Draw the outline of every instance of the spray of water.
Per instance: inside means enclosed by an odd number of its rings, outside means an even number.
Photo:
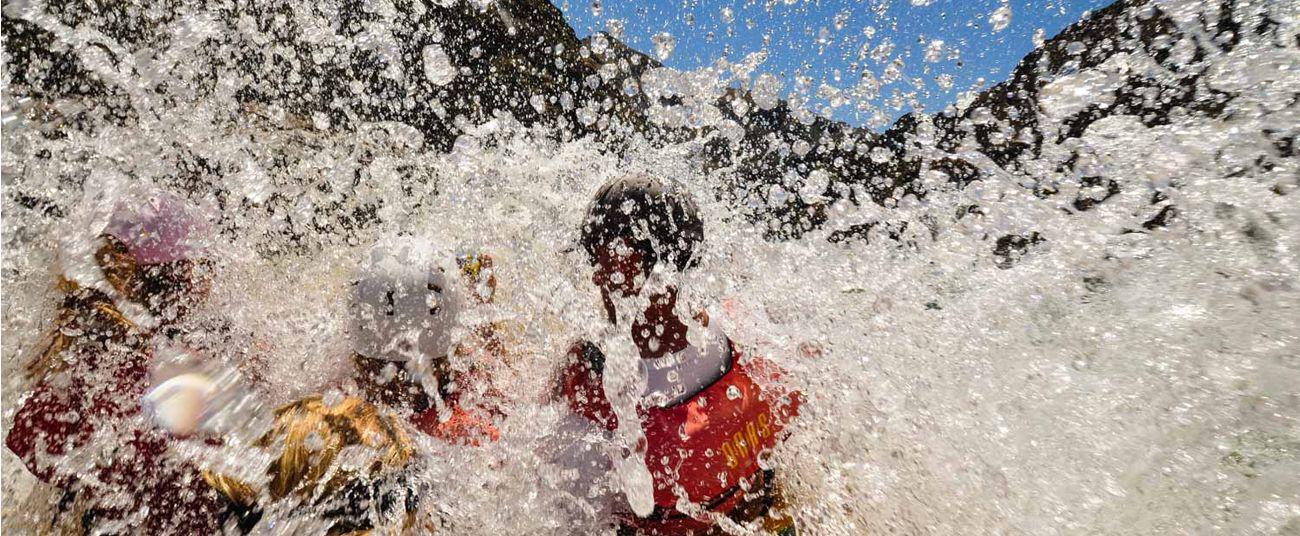
[[[6,429],[31,384],[20,371],[55,318],[57,275],[104,287],[104,276],[88,257],[115,201],[142,187],[172,191],[206,210],[215,229],[204,239],[215,260],[212,294],[185,322],[186,345],[199,353],[152,371],[160,382],[178,370],[207,372],[228,395],[209,424],[228,438],[223,446],[181,440],[169,448],[207,468],[259,482],[266,455],[247,446],[266,429],[269,409],[317,392],[332,400],[353,393],[346,326],[349,280],[371,243],[398,234],[417,234],[450,251],[487,252],[496,258],[497,298],[470,313],[455,335],[467,337],[473,321],[495,320],[511,325],[509,357],[492,376],[505,396],[500,440],[469,448],[415,435],[421,507],[429,525],[462,534],[565,534],[610,530],[610,508],[646,510],[650,483],[634,403],[641,384],[634,348],[608,325],[577,235],[588,200],[601,183],[632,171],[682,185],[699,203],[707,234],[699,267],[681,274],[654,273],[653,284],[676,284],[684,311],[708,310],[734,339],[787,369],[783,380],[807,398],[790,436],[763,463],[778,470],[798,521],[810,534],[911,533],[1289,533],[1300,528],[1300,272],[1295,137],[1300,119],[1300,18],[1294,6],[1235,7],[1251,24],[1273,24],[1268,34],[1240,27],[1232,47],[1201,47],[1207,2],[1162,2],[1174,39],[1160,54],[1127,51],[1085,68],[1061,68],[1037,87],[1036,130],[1051,135],[1013,166],[975,146],[946,143],[942,120],[921,116],[902,154],[879,149],[868,156],[881,164],[958,157],[974,169],[967,182],[937,165],[920,170],[915,188],[878,204],[851,186],[821,170],[791,169],[782,182],[734,193],[725,186],[746,181],[744,167],[709,161],[710,146],[751,144],[732,115],[775,108],[781,82],[761,71],[762,58],[686,72],[648,65],[636,84],[594,76],[592,88],[614,80],[614,95],[651,99],[645,129],[693,129],[694,137],[590,136],[521,118],[522,111],[441,118],[434,103],[419,123],[305,108],[256,97],[268,81],[248,79],[228,57],[250,51],[283,63],[284,82],[297,84],[340,55],[370,53],[414,62],[380,61],[373,76],[451,87],[477,74],[439,44],[457,36],[434,36],[411,51],[391,35],[408,12],[384,3],[369,10],[362,37],[342,37],[328,7],[286,6],[275,16],[210,5],[120,15],[149,32],[76,23],[68,12],[38,3],[5,5],[5,19],[51,36],[56,47],[90,73],[108,102],[81,93],[46,97],[22,94],[8,70],[4,98],[4,394]],[[604,387],[622,424],[615,435],[565,433],[566,408],[552,398],[556,368],[574,340],[602,341],[608,358]],[[1169,78],[1174,60],[1203,68],[1200,93],[1154,120],[1139,114],[1105,114],[1068,138],[1081,112],[1122,105],[1118,91],[1136,77]],[[54,517],[54,487],[36,481],[6,452],[4,514],[9,527],[36,527]],[[522,110],[566,110],[594,130],[633,132],[614,98],[574,104],[569,92],[515,96]],[[826,222],[794,239],[779,240],[749,215],[794,199],[823,210]],[[329,526],[318,519],[272,508],[258,530],[267,533],[319,532]],[[609,470],[575,486],[561,454],[609,461]],[[413,107],[358,81],[352,89],[367,106]],[[802,156],[825,149],[773,136],[764,151]],[[1214,114],[1192,112],[1213,90],[1234,96]],[[1004,118],[972,111],[961,122],[973,133]],[[1006,3],[989,16],[995,32],[1011,23]],[[753,94],[745,102],[720,99],[739,83]],[[1133,20],[1153,20],[1153,7],[1133,4]],[[673,39],[655,37],[658,57],[672,55]],[[455,126],[444,139],[428,130],[431,120]],[[548,46],[548,62],[572,57]],[[1029,133],[993,129],[1008,141]],[[759,530],[730,523],[736,534]]]

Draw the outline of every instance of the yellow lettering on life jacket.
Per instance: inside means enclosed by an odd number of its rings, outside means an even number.
[[[750,444],[756,453],[761,444],[758,436],[756,427],[754,422],[752,421],[747,423],[745,431]]]
[[[734,468],[740,465],[744,458],[758,455],[763,439],[773,436],[773,431],[770,414],[760,412],[754,420],[745,422],[730,438],[725,439],[721,442],[720,449],[726,459],[726,463],[729,468]]]
[[[729,468],[735,468],[739,463],[730,444],[724,441],[721,449],[726,459],[726,463]]]

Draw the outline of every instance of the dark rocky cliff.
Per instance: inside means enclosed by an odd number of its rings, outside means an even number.
[[[882,134],[817,117],[799,117],[784,100],[764,110],[745,89],[731,89],[719,98],[718,110],[744,128],[741,141],[729,143],[706,128],[653,120],[651,110],[677,104],[671,95],[653,102],[638,87],[642,77],[659,62],[601,33],[581,41],[553,5],[541,0],[505,0],[482,7],[473,2],[449,2],[450,6],[398,0],[385,11],[357,1],[320,3],[313,17],[280,4],[253,2],[189,6],[178,3],[53,2],[47,10],[67,27],[93,27],[117,47],[99,45],[114,66],[126,61],[117,55],[163,46],[169,37],[158,29],[196,11],[210,16],[224,38],[209,37],[194,45],[216,71],[192,74],[194,91],[219,91],[220,82],[238,86],[237,101],[249,107],[306,118],[338,128],[369,121],[396,121],[415,126],[433,146],[446,151],[463,128],[506,111],[522,124],[551,124],[559,138],[599,136],[615,151],[620,140],[635,135],[662,142],[698,137],[708,139],[705,168],[731,170],[719,193],[740,200],[778,183],[795,192],[814,170],[828,178],[823,194],[811,200],[793,194],[776,201],[763,194],[764,205],[746,215],[776,238],[799,236],[826,223],[826,205],[840,198],[889,206],[906,196],[925,197],[922,175],[938,173],[947,184],[964,185],[982,176],[982,164],[968,158],[974,152],[1011,174],[1028,173],[1023,163],[1040,157],[1043,145],[1079,136],[1095,121],[1114,114],[1137,115],[1149,126],[1169,121],[1171,114],[1220,115],[1233,96],[1203,84],[1204,59],[1211,51],[1230,50],[1246,31],[1273,38],[1279,46],[1300,46],[1277,31],[1280,25],[1268,5],[1224,0],[1205,10],[1196,35],[1187,35],[1159,6],[1144,0],[1121,0],[1073,25],[1022,60],[1009,79],[978,94],[968,105],[927,117],[905,116]],[[21,17],[12,4],[3,14],[11,93],[45,102],[74,97],[88,104],[74,113],[36,110],[27,113],[61,114],[50,136],[65,128],[91,128],[85,116],[129,123],[135,113],[122,89],[91,71],[49,32]],[[1094,67],[1121,52],[1147,55],[1173,74],[1157,77],[1133,73],[1105,99],[1052,126],[1040,123],[1039,91],[1055,77]],[[1093,193],[1072,202],[1082,212],[1107,201],[1116,186],[1103,177],[1077,176],[1066,159],[1051,180],[1035,175],[1037,195],[1056,195],[1059,177],[1082,182]],[[1178,210],[1155,198],[1145,230],[1164,225]],[[834,231],[831,240],[867,239],[881,221]],[[1034,244],[1037,236],[994,237],[997,247],[1010,252]],[[1280,157],[1294,156],[1295,131],[1274,133]],[[805,148],[795,151],[773,148],[772,139]],[[167,80],[144,89],[167,95]]]

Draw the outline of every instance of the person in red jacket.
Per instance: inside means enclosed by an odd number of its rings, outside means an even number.
[[[490,303],[496,284],[486,257],[475,255],[458,257],[456,264],[427,241],[407,236],[385,239],[371,248],[357,270],[350,288],[347,335],[351,343],[354,388],[348,396],[310,395],[275,409],[273,428],[249,445],[259,453],[249,460],[274,459],[261,472],[269,482],[205,470],[202,478],[223,497],[225,506],[243,534],[295,529],[293,523],[321,523],[329,534],[430,530],[428,523],[439,523],[437,516],[421,515],[419,498],[428,486],[409,471],[424,461],[411,440],[411,428],[452,444],[477,445],[500,437],[493,419],[501,415],[482,392],[490,380],[468,355],[473,345],[493,350],[491,326],[475,326],[466,337],[457,332],[465,305]],[[347,450],[348,456],[333,455]]]
[[[693,201],[682,191],[647,176],[624,176],[604,185],[589,208],[582,229],[582,244],[594,267],[593,282],[599,287],[609,323],[627,322],[626,333],[638,352],[646,386],[635,407],[645,438],[644,460],[653,482],[653,510],[646,515],[621,514],[623,531],[665,535],[715,533],[719,516],[743,523],[757,522],[777,534],[795,534],[793,521],[785,512],[773,471],[765,469],[760,461],[777,444],[798,408],[800,396],[780,386],[781,370],[768,360],[747,354],[702,313],[683,319],[677,312],[678,289],[670,284],[654,291],[647,289],[647,278],[657,269],[684,271],[698,263],[697,247],[703,239],[703,225]],[[620,425],[604,387],[605,352],[593,342],[583,340],[571,349],[560,375],[559,393],[571,411],[612,432]],[[641,311],[619,311],[630,304],[644,304]],[[700,336],[687,337],[695,329]]]
[[[476,444],[500,438],[493,420],[501,415],[482,396],[467,400],[478,388],[491,386],[484,366],[474,366],[474,358],[501,345],[491,325],[472,327],[462,341],[453,341],[453,330],[460,324],[460,312],[466,305],[490,303],[495,287],[490,257],[479,255],[462,255],[453,266],[450,255],[444,260],[429,243],[409,237],[402,237],[376,245],[359,271],[352,292],[350,337],[352,341],[356,383],[367,399],[410,415],[409,420],[418,430],[452,443]],[[462,362],[462,371],[453,366],[453,357]]]
[[[79,515],[81,530],[101,533],[142,532],[158,534],[210,532],[219,526],[217,499],[200,481],[196,469],[167,455],[169,435],[149,425],[142,415],[141,398],[149,387],[149,368],[167,330],[191,311],[207,295],[211,264],[194,240],[206,223],[182,200],[159,191],[118,203],[92,257],[103,280],[89,282],[63,278],[58,285],[62,295],[54,327],[28,370],[36,385],[21,401],[4,443],[37,478],[65,489],[66,505],[77,505],[78,513],[61,512],[60,516]]]

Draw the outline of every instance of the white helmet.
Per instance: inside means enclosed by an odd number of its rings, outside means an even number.
[[[447,275],[455,270],[441,261],[445,255],[439,255],[429,243],[407,236],[377,244],[369,253],[368,261],[362,265],[353,289],[351,312],[351,335],[354,351],[366,357],[398,362],[414,360],[418,357],[437,358],[447,354],[452,344],[451,333],[457,322],[460,307],[458,295]]]

